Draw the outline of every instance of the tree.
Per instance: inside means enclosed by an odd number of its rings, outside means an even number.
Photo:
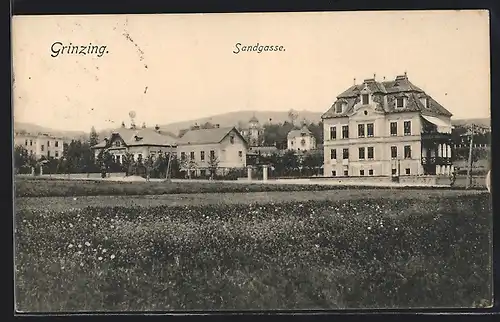
[[[146,158],[144,163],[146,175],[147,179],[149,180],[151,173],[153,169],[153,164],[154,162],[153,157],[152,155],[148,155],[148,157]]]
[[[91,130],[89,140],[90,147],[97,145],[99,142],[99,137],[93,125],[91,128]]]
[[[297,169],[298,171],[299,164],[299,160],[297,155],[294,150],[290,150],[286,152],[285,152],[282,158],[282,164],[286,174],[293,174]]]
[[[14,148],[14,167],[17,171],[18,170],[22,167],[26,166],[28,162],[28,158],[29,158],[28,152],[24,147],[20,145],[16,145]]]
[[[131,172],[132,169],[131,168],[134,162],[134,158],[132,154],[128,152],[126,152],[122,157],[122,171],[124,171],[126,176],[129,176]]]
[[[318,173],[320,168],[323,164],[323,155],[320,153],[307,153],[302,162],[302,166],[306,171],[306,173],[310,174],[310,175]]]
[[[208,161],[208,167],[211,177],[216,176],[218,167],[219,167],[219,160],[215,154],[210,154]]]
[[[295,125],[295,121],[297,120],[298,116],[298,112],[294,111],[296,110],[290,109],[288,113],[288,117],[292,125]]]

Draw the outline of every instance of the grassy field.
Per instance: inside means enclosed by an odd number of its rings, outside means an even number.
[[[477,307],[490,305],[492,296],[491,238],[492,216],[490,194],[478,191],[363,189],[349,189],[323,191],[290,191],[231,193],[189,193],[173,195],[139,196],[40,197],[16,198],[16,300],[18,310],[29,311],[204,310],[329,309],[352,308]]]
[[[388,190],[384,187],[376,188],[372,188],[349,186],[293,184],[274,184],[244,183],[216,182],[212,181],[202,182],[115,182],[91,180],[70,180],[43,178],[35,178],[17,177],[15,183],[15,197],[43,197],[88,196],[105,196],[156,195],[174,194],[205,193],[236,193],[259,192],[269,192],[280,191],[284,192],[303,191],[321,191],[360,190],[374,189]],[[485,190],[484,179],[475,179],[474,184],[474,189]],[[465,184],[465,179],[457,178],[456,190],[461,190]],[[400,188],[406,190],[407,188],[402,187]],[[421,189],[429,189],[425,187]]]

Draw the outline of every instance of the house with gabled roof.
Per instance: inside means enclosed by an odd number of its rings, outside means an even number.
[[[413,84],[405,73],[389,81],[376,81],[375,78],[366,79],[360,84],[355,84],[337,96],[333,104],[322,116],[324,127],[324,176],[389,176],[412,175],[449,175],[453,170],[452,159],[451,120],[452,114],[425,91]]]
[[[181,170],[188,172],[190,177],[210,175],[210,170],[216,169],[217,174],[222,174],[226,173],[231,169],[246,167],[246,156],[248,149],[248,144],[245,139],[235,127],[217,127],[209,129],[202,129],[195,127],[184,134],[177,142],[177,154],[180,160]]]
[[[144,159],[150,156],[155,157],[161,153],[175,153],[178,138],[170,132],[162,132],[158,126],[153,129],[144,127],[140,128],[133,126],[128,128],[122,125],[122,127],[112,131],[111,134],[98,144],[91,147],[94,151],[96,158],[101,153],[105,151],[109,152],[113,158],[115,162],[122,163],[123,157],[126,153],[131,153],[136,160],[140,157]]]
[[[316,148],[316,140],[312,132],[308,128],[304,123],[301,129],[294,129],[290,131],[287,135],[287,147],[289,150],[302,151],[302,152],[314,149]]]

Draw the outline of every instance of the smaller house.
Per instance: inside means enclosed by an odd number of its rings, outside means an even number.
[[[257,165],[263,162],[263,158],[264,160],[268,158],[274,154],[281,155],[283,151],[278,149],[276,146],[253,146],[255,147],[250,147],[247,153],[247,164],[250,165]]]
[[[181,170],[186,171],[190,177],[197,176],[207,176],[213,171],[220,175],[226,174],[231,169],[246,167],[246,160],[248,148],[248,143],[235,127],[219,127],[208,129],[202,129],[196,127],[186,132],[178,141],[177,150],[177,154],[181,162]]]
[[[123,157],[126,153],[131,153],[136,161],[140,156],[144,159],[151,155],[153,158],[160,153],[170,152],[175,153],[177,143],[177,139],[172,133],[163,133],[157,126],[153,129],[144,127],[139,129],[133,127],[127,128],[123,126],[113,131],[110,136],[91,148],[95,151],[96,158],[102,152],[106,151],[111,154],[115,162],[122,163]]]
[[[306,151],[316,149],[316,140],[311,131],[306,127],[308,126],[304,125],[300,130],[292,130],[288,133],[287,137],[288,149],[298,151]]]

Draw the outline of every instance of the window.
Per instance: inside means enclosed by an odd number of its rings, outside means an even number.
[[[212,150],[210,152],[210,158],[213,159],[215,158],[215,152],[216,151]]]
[[[391,157],[392,159],[396,159],[397,157],[397,146],[391,146]]]
[[[360,176],[364,176],[364,170],[360,170],[359,173],[360,171]]]
[[[396,175],[397,172],[395,168],[393,168],[392,171],[392,175]]]
[[[367,150],[368,150],[367,155],[368,153],[368,159],[373,159],[374,157],[374,147],[368,147]]]
[[[428,108],[430,107],[430,99],[427,97],[425,100],[425,107]]]
[[[404,99],[403,97],[400,97],[396,98],[396,107],[399,108],[403,108],[404,106]]]
[[[348,139],[349,137],[349,129],[348,125],[344,125],[346,126],[342,126],[342,138],[344,139]]]
[[[406,175],[410,175],[411,173],[410,168],[406,168],[405,171]]]
[[[138,158],[138,160],[142,160],[143,156],[142,153],[138,153],[140,154],[137,154]]]
[[[358,124],[358,137],[364,137],[365,135],[365,128],[364,124]]]
[[[335,140],[336,138],[336,127],[330,127],[330,138],[331,140]]]
[[[372,123],[368,123],[367,126],[367,136],[369,137],[373,137],[374,135],[374,124]]]
[[[185,152],[181,152],[181,160],[185,160],[186,158]]]
[[[370,169],[369,171],[369,175],[373,175],[374,173],[373,169]]]
[[[47,141],[47,147],[50,147],[50,141]]]
[[[47,151],[47,156],[49,159],[51,155],[50,151]]]
[[[364,160],[365,158],[365,149],[364,147],[360,147],[359,150],[359,158],[360,160]]]
[[[240,158],[244,155],[242,155],[242,151],[238,151],[238,155]]]
[[[41,145],[41,151],[44,151],[44,145]]]
[[[30,146],[32,146],[32,142],[33,143],[31,139],[30,141]]]
[[[234,135],[230,136],[230,143],[233,144],[234,144],[234,136],[232,136]]]
[[[348,176],[348,170],[344,170],[344,176]]]
[[[121,163],[121,156],[120,155],[116,155],[116,163]],[[154,156],[153,153],[152,156]]]
[[[195,152],[191,151],[193,152],[190,152],[190,159],[193,160],[195,159]]]
[[[342,113],[343,109],[343,104],[342,102],[338,102],[336,105],[336,113]]]
[[[60,145],[58,143],[60,142],[56,141],[55,142],[55,147],[58,147]]]
[[[58,158],[59,156],[59,152],[57,151],[55,151],[55,157]]]
[[[411,135],[411,121],[405,121],[404,124],[404,135]]]
[[[344,148],[343,151],[343,159],[349,159],[349,150],[348,148]]]
[[[362,104],[364,105],[369,104],[369,95],[367,94],[362,94]]]
[[[405,159],[411,159],[411,146],[407,145],[408,146],[404,146],[404,155]]]
[[[200,154],[200,160],[203,161],[205,160],[205,151],[201,151]]]
[[[28,140],[25,140],[25,146],[28,146]]]
[[[334,169],[332,172],[332,176],[336,177],[334,176],[336,176],[336,172]]]
[[[391,122],[390,125],[390,135],[392,136],[396,136],[397,134],[397,122]]]
[[[116,140],[114,145],[117,147],[120,147],[121,146],[121,142],[118,140]]]
[[[335,159],[337,159],[336,149],[331,149],[330,154],[332,160]]]

